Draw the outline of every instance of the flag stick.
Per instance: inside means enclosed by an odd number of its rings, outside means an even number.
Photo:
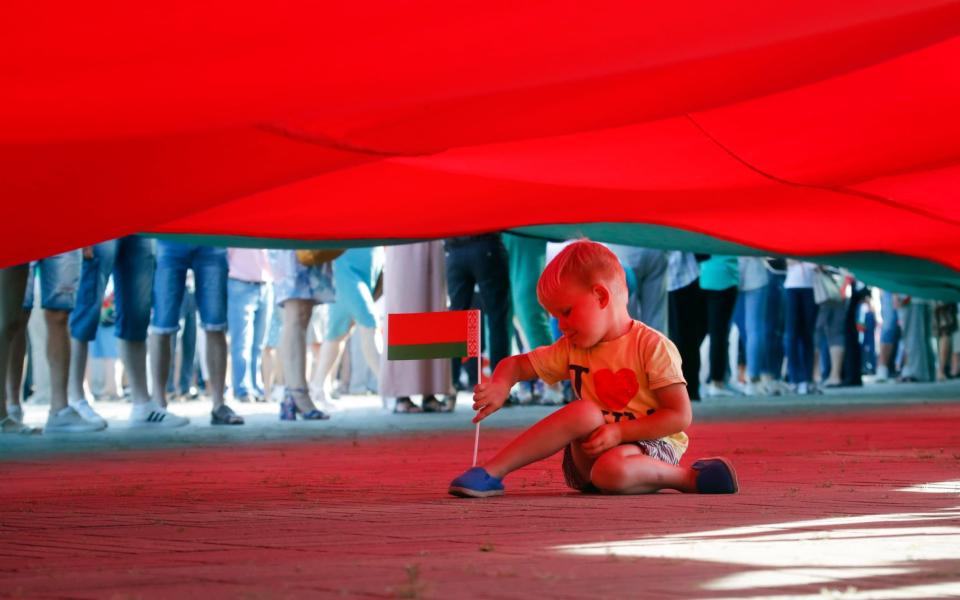
[[[482,383],[482,327],[478,324],[479,335],[478,336],[477,368],[478,374],[478,385]],[[480,427],[480,422],[478,421],[475,428],[475,441],[474,445],[472,466],[476,468],[477,464],[479,443]]]

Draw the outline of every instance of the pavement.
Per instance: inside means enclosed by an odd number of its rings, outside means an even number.
[[[381,410],[375,396],[345,397],[331,422],[278,423],[276,404],[234,405],[249,421],[243,428],[208,425],[209,402],[176,403],[172,409],[193,418],[191,426],[164,432],[127,431],[121,424],[129,406],[118,402],[97,405],[112,426],[98,434],[0,437],[0,596],[41,598],[623,598],[960,598],[960,381],[943,384],[874,385],[817,396],[725,399],[697,404],[685,465],[700,456],[726,455],[738,467],[742,490],[734,496],[685,495],[671,492],[633,497],[582,495],[564,487],[558,455],[509,475],[506,496],[482,500],[456,499],[445,494],[448,481],[470,465],[474,437],[468,398],[463,394],[454,414],[394,415]],[[549,410],[543,406],[507,408],[483,423],[480,462]],[[45,406],[27,406],[27,422],[43,424]]]

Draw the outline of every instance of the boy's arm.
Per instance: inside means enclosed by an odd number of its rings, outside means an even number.
[[[590,456],[597,456],[603,452],[624,442],[659,439],[685,430],[692,422],[692,411],[686,387],[684,383],[675,383],[653,391],[660,406],[655,412],[645,417],[634,420],[624,420],[617,423],[606,424],[596,429],[582,446],[583,450]]]
[[[478,411],[473,420],[474,423],[478,422],[500,409],[506,400],[513,385],[517,382],[536,378],[537,374],[526,354],[522,354],[505,358],[499,362],[489,382],[481,383],[474,388],[474,400],[473,409]]]

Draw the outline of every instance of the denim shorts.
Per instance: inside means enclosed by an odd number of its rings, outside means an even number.
[[[75,305],[80,273],[82,254],[80,250],[74,250],[45,258],[30,264],[23,307],[26,310],[32,310],[34,303],[35,280],[39,273],[41,308],[48,310],[71,311]]]
[[[202,328],[209,331],[227,331],[227,291],[228,269],[226,248],[213,247],[159,240],[157,244],[157,265],[154,279],[153,300],[153,319],[149,329],[152,333],[170,334],[178,331],[187,270],[193,270],[196,283],[195,294]]]
[[[83,260],[76,306],[71,314],[69,323],[71,335],[74,339],[91,343],[96,338],[101,316],[101,306],[108,280],[112,274],[116,303],[116,324],[114,329],[116,337],[130,341],[145,341],[150,318],[151,296],[154,281],[155,261],[154,241],[140,236],[128,236],[93,246],[93,258]]]
[[[263,347],[276,348],[279,346],[282,321],[282,311],[275,307],[271,312],[271,319],[268,325]]]
[[[371,248],[356,248],[348,250],[333,262],[334,282],[337,291],[336,300],[330,305],[325,339],[334,340],[346,335],[352,323],[356,323],[360,326],[373,329],[377,324],[374,310],[373,289],[376,283],[376,279],[382,269],[382,250]]]
[[[336,298],[332,266],[330,262],[319,266],[308,267],[299,263],[294,250],[270,250],[269,255],[270,262],[274,277],[274,299],[277,305],[281,306],[288,300],[305,300],[316,304],[333,302]]]
[[[675,446],[665,439],[661,438],[656,440],[649,440],[629,442],[620,445],[635,445],[640,448],[643,454],[672,465],[678,465],[681,457]],[[565,480],[568,486],[576,490],[587,493],[598,493],[599,489],[588,479],[584,478],[578,470],[573,459],[571,445],[567,444],[564,450],[562,468]]]
[[[829,346],[843,346],[845,341],[844,327],[846,308],[843,301],[836,301],[830,300],[820,304],[817,314],[815,327],[818,334],[825,337]]]

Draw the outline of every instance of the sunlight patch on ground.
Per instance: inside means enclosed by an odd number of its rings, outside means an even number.
[[[901,492],[936,493],[946,494],[955,493],[960,494],[960,481],[945,481],[941,482],[933,482],[902,488],[895,490]]]
[[[891,587],[883,578],[918,574],[924,570],[926,561],[960,561],[960,506],[943,511],[872,515],[787,522],[603,543],[560,546],[554,549],[570,554],[707,561],[750,568],[705,582],[704,589],[716,591],[752,591],[789,586],[816,586],[815,593],[787,596],[777,595],[770,598],[824,598],[823,592],[836,593],[842,598],[900,598],[960,596],[960,580],[909,587]],[[871,581],[879,588],[865,591],[844,585],[838,591],[820,587],[829,584]]]

